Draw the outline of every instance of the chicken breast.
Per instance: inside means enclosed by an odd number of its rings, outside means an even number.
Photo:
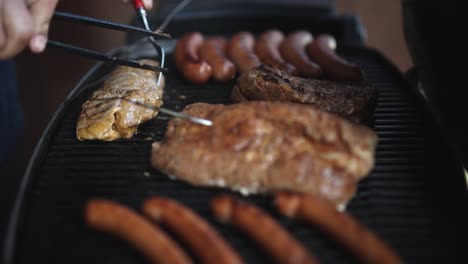
[[[335,115],[320,111],[308,106],[290,103],[257,101],[228,105],[213,105],[202,103],[197,103],[187,106],[183,112],[191,115],[212,120],[214,125],[210,127],[195,124],[179,119],[173,119],[169,122],[164,141],[153,143],[151,162],[154,167],[170,175],[198,186],[215,186],[233,189],[244,194],[288,190],[316,194],[326,198],[338,205],[344,205],[355,193],[357,182],[369,173],[374,163],[374,151],[377,141],[376,133],[366,127],[351,123]]]
[[[152,71],[127,67],[125,66],[119,66],[113,71],[111,75],[104,83],[101,88],[95,91],[92,95],[90,99],[83,104],[81,113],[78,119],[77,124],[76,132],[78,140],[96,140],[111,141],[120,138],[130,138],[136,132],[138,125],[153,118],[157,115],[158,111],[132,103],[134,101],[157,107],[162,105],[163,88],[165,83],[163,76],[158,87],[157,82],[157,73]],[[143,60],[140,62],[157,66],[158,62],[151,60]],[[105,100],[108,98],[114,98],[116,97],[124,99],[113,99]]]

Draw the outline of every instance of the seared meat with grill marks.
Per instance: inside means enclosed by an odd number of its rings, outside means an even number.
[[[153,118],[157,115],[158,111],[130,102],[134,101],[152,106],[158,107],[162,105],[163,88],[165,84],[163,76],[158,87],[157,82],[156,73],[152,71],[127,67],[125,66],[119,66],[112,73],[110,77],[106,80],[101,88],[94,92],[90,99],[83,104],[81,113],[78,119],[76,131],[78,140],[87,140],[94,139],[106,141],[111,141],[120,138],[130,138],[135,132],[138,125]],[[148,64],[156,66],[158,63],[151,60],[141,60],[142,63]],[[107,99],[117,97],[124,100],[116,99]]]
[[[344,205],[354,194],[357,182],[369,173],[374,163],[374,151],[377,140],[376,134],[366,127],[351,123],[335,115],[320,111],[312,107],[297,104],[277,102],[260,102],[256,101],[229,105],[212,105],[204,103],[196,103],[186,107],[184,113],[214,121],[212,127],[197,125],[181,119],[171,119],[163,142],[154,142],[151,160],[154,167],[172,176],[196,185],[225,187],[239,191],[244,194],[282,190],[289,190],[316,194],[326,198],[338,205]]]
[[[355,123],[368,123],[372,116],[375,106],[377,95],[375,90],[370,86],[366,84],[359,85],[340,83],[322,80],[308,79],[292,76],[282,71],[267,65],[261,65],[241,75],[237,80],[232,92],[232,99],[237,102],[252,100],[281,101],[286,101],[313,105],[319,109],[339,115]]]

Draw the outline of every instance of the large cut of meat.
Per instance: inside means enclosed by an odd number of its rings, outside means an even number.
[[[158,111],[153,109],[136,104],[133,102],[143,103],[150,106],[158,107],[162,105],[162,101],[163,89],[165,84],[163,76],[158,86],[156,79],[156,73],[152,71],[127,67],[125,66],[120,66],[115,69],[110,76],[99,89],[94,92],[90,99],[84,103],[79,117],[77,123],[76,133],[79,140],[100,140],[109,141],[121,138],[129,138],[134,134],[137,129],[138,125],[153,118],[157,115]],[[142,63],[153,65],[158,65],[157,61],[149,60],[141,60]]]
[[[267,65],[261,65],[241,75],[237,80],[232,92],[232,99],[237,102],[255,100],[278,101],[286,101],[313,105],[319,109],[339,115],[355,123],[368,123],[372,116],[375,106],[377,95],[375,90],[367,84],[349,84],[313,79],[307,79],[290,75],[277,69]]]
[[[186,107],[184,113],[212,120],[214,125],[209,127],[196,124],[180,119],[172,119],[169,123],[164,140],[153,144],[151,161],[154,167],[174,177],[195,185],[224,187],[239,191],[244,194],[268,192],[279,190],[289,190],[317,194],[334,202],[338,205],[344,205],[355,192],[357,182],[369,173],[374,163],[374,151],[377,140],[376,133],[364,126],[359,126],[334,115],[304,105],[278,102],[255,101],[229,105],[213,105],[202,103],[196,103]]]

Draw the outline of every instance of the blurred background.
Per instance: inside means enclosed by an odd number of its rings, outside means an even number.
[[[28,160],[42,132],[56,109],[76,83],[80,80],[95,62],[52,50],[39,55],[34,55],[27,51],[23,52],[17,59],[17,70],[19,86],[19,98],[23,108],[25,117],[25,126],[21,149],[25,159]],[[401,2],[393,0],[336,0],[336,8],[338,13],[351,13],[357,15],[366,29],[367,45],[383,52],[404,73],[412,64],[405,42],[403,34],[401,7]],[[50,38],[95,50],[104,51],[121,46],[125,44],[125,33],[82,26],[62,22],[52,23],[50,30]],[[57,10],[95,17],[128,24],[134,14],[133,9],[129,6],[121,4],[119,0],[109,0],[91,1],[60,1]]]

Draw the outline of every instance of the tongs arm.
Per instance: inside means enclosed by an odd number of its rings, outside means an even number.
[[[153,31],[143,28],[122,24],[90,17],[84,16],[63,12],[54,12],[53,19],[58,20],[87,25],[100,27],[115,30],[129,32],[135,32],[144,34],[148,36],[167,38],[170,39],[171,37],[169,34],[165,33],[160,30]]]
[[[53,48],[57,48],[65,51],[69,53],[92,59],[113,63],[130,67],[149,70],[161,73],[165,73],[169,71],[167,70],[169,69],[160,67],[142,63],[135,60],[124,59],[117,57],[98,52],[59,42],[51,40],[48,40],[47,47]]]
[[[161,73],[169,71],[165,68],[163,63],[160,67],[142,63],[134,60],[129,60],[82,48],[68,44],[48,39],[47,46],[53,48],[57,48],[65,51],[74,54],[93,59],[127,66],[135,68],[150,70]],[[93,26],[110,29],[124,31],[132,31],[145,34],[149,36],[154,40],[153,36],[169,38],[171,37],[167,34],[159,32],[161,31],[154,32],[146,29],[125,25],[103,20],[66,13],[60,12],[55,12],[53,18],[60,20],[77,23]]]

